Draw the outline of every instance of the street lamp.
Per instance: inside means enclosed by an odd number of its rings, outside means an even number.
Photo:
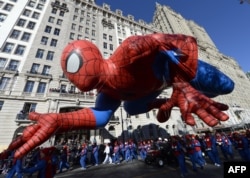
[[[123,116],[122,107],[122,103],[120,106],[121,117],[121,121],[122,125],[121,123],[122,127],[122,134],[123,144],[125,144],[125,140],[124,129],[124,125]]]

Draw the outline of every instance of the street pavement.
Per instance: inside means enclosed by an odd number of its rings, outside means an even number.
[[[155,165],[146,165],[143,161],[137,160],[132,161],[134,162],[123,162],[119,164],[101,164],[97,166],[88,166],[86,170],[83,170],[78,166],[73,167],[69,170],[64,169],[62,173],[56,173],[55,178],[83,178],[81,177],[88,178],[155,178],[153,177],[162,178],[167,178],[165,177],[174,178],[180,178],[180,172],[179,168],[174,166],[164,165],[164,167],[158,167]],[[187,167],[189,172],[185,178],[223,178],[223,166],[217,167],[211,164],[206,165],[203,170],[199,169],[197,172],[193,172],[191,167],[191,163],[187,159]],[[32,178],[38,177],[35,173]],[[0,175],[0,178],[4,178],[4,175]],[[28,178],[28,176],[24,176],[24,178]]]
[[[180,178],[180,171],[178,167],[166,165],[163,167],[158,167],[154,165],[147,165],[142,161],[137,160],[128,163],[124,162],[118,165],[114,164],[107,164],[103,165],[103,164],[96,166],[89,166],[86,170],[82,170],[79,167],[69,171],[65,170],[65,172],[56,175],[55,178],[83,178],[81,177],[88,178],[155,178],[153,177],[162,178],[167,178],[165,177],[174,178]],[[186,178],[223,178],[223,165],[220,167],[218,167],[208,163],[208,164],[204,166],[204,169],[200,169],[196,172],[192,171],[191,162],[186,161],[189,173],[186,176]]]

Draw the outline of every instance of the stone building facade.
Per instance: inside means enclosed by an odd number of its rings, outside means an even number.
[[[220,128],[245,126],[244,124],[250,122],[250,96],[245,91],[249,91],[250,83],[243,71],[234,59],[219,52],[212,40],[203,28],[194,22],[187,20],[167,6],[156,4],[154,20],[150,25],[142,20],[136,21],[133,15],[124,16],[123,11],[119,9],[112,11],[109,4],[97,5],[94,0],[16,0],[4,1],[0,0],[0,119],[0,151],[8,146],[11,140],[21,133],[24,127],[31,123],[28,119],[28,113],[32,111],[43,113],[49,113],[67,112],[87,107],[92,107],[95,101],[96,91],[81,92],[65,78],[60,67],[60,59],[62,50],[71,40],[86,39],[96,44],[106,59],[110,56],[124,39],[132,35],[141,35],[159,32],[188,34],[196,37],[199,45],[199,57],[214,65],[231,77],[236,83],[235,91],[231,94],[226,96],[221,96],[215,99],[228,103],[230,108],[227,112],[230,116],[230,120],[220,124]],[[113,117],[105,128],[96,130],[84,130],[66,133],[62,135],[56,135],[48,141],[48,145],[65,138],[87,140],[102,142],[106,138],[117,137],[123,139],[133,138],[137,140],[149,138],[165,137],[169,134],[183,134],[189,132],[193,133],[210,129],[197,119],[197,125],[193,127],[187,126],[182,122],[179,111],[175,108],[169,121],[161,124],[156,121],[156,109],[142,115],[130,116],[120,107],[115,113]],[[170,97],[171,89],[162,92],[161,97]]]

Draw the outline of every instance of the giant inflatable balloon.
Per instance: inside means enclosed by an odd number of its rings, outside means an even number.
[[[104,127],[122,102],[124,103],[124,108],[128,114],[133,115],[144,113],[156,108],[158,111],[157,118],[159,122],[164,122],[168,120],[173,107],[179,107],[184,123],[194,126],[196,122],[191,114],[195,114],[209,126],[214,126],[220,121],[225,121],[229,118],[223,111],[227,110],[228,106],[224,104],[216,102],[210,98],[220,95],[231,93],[234,87],[234,82],[228,77],[213,66],[198,59],[198,54],[197,43],[194,37],[177,34],[168,34],[156,33],[147,35],[129,37],[120,45],[109,59],[104,60],[99,50],[93,43],[83,40],[73,41],[66,46],[62,53],[61,62],[62,70],[67,77],[76,87],[82,91],[89,91],[97,88],[98,93],[95,106],[68,113],[47,113],[43,114],[34,112],[29,114],[29,119],[36,122],[25,129],[22,135],[12,142],[8,147],[7,151],[15,150],[15,158],[20,158],[50,138],[53,134],[70,130],[85,129],[93,129]],[[157,98],[163,90],[171,86],[173,90],[171,98],[166,99],[161,99]]]

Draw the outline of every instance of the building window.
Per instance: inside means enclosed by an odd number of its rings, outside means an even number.
[[[88,36],[85,36],[85,40],[90,40]]]
[[[34,103],[24,103],[23,110],[24,113],[34,112],[36,108],[36,105],[38,104]]]
[[[5,18],[6,20],[7,15],[2,13],[0,13],[0,22],[4,22]]]
[[[70,90],[67,92],[71,93],[75,93],[76,89],[76,87],[74,86],[70,86]]]
[[[90,21],[88,19],[86,22],[86,26],[89,26],[90,25]]]
[[[91,41],[92,43],[96,44],[96,39],[92,38]]]
[[[89,34],[89,28],[86,28],[85,30],[85,34]]]
[[[75,13],[79,13],[79,9],[77,8],[75,8]]]
[[[10,78],[6,77],[2,77],[0,81],[0,90],[4,90],[8,88],[6,87],[8,87],[10,82]]]
[[[76,21],[78,16],[74,15],[73,17],[73,21]]]
[[[113,39],[111,35],[109,35],[109,41],[112,41]]]
[[[38,49],[36,53],[36,56],[34,57],[42,59],[43,58],[44,50],[42,49]]]
[[[44,6],[42,4],[38,4],[36,8],[36,9],[41,10],[42,10]]]
[[[83,38],[82,35],[78,35],[77,38],[77,40],[81,40]]]
[[[13,30],[10,36],[10,38],[17,39],[18,39],[21,32],[18,30]]]
[[[92,30],[92,36],[95,36],[96,35],[96,31],[94,30]]]
[[[52,39],[50,45],[51,46],[52,46],[56,47],[57,45],[57,40],[56,39]]]
[[[13,53],[16,55],[23,55],[23,54],[25,50],[25,46],[22,45],[18,45],[16,48],[15,52]]]
[[[30,1],[28,4],[29,7],[34,7],[35,6],[35,2],[34,1]]]
[[[81,15],[84,15],[85,11],[83,10],[81,10]]]
[[[29,17],[31,13],[31,10],[29,10],[25,9],[23,13],[23,15]]]
[[[41,40],[41,44],[46,45],[47,45],[48,39],[48,37],[44,37],[44,35]]]
[[[29,93],[31,93],[33,89],[34,85],[34,81],[30,81],[28,80],[25,85],[24,90],[24,92]]]
[[[51,67],[47,65],[46,64],[43,68],[42,74],[45,75],[49,75],[50,69]]]
[[[83,26],[79,26],[78,29],[79,32],[83,32]]]
[[[109,49],[113,51],[113,44],[109,44]]]
[[[59,16],[64,17],[65,12],[64,11],[60,11]]]
[[[120,44],[122,43],[122,39],[117,40],[119,41],[119,45]]]
[[[45,28],[45,32],[48,33],[50,33],[52,28],[53,27],[47,26]]]
[[[19,61],[15,60],[11,60],[7,68],[8,69],[6,70],[17,71],[18,65],[19,65]]]
[[[4,101],[0,101],[0,109],[1,111],[4,103]]]
[[[11,10],[13,7],[13,5],[7,3],[4,7],[3,9],[7,11],[11,11]]]
[[[70,39],[73,40],[74,40],[75,33],[74,35],[74,33],[70,33]]]
[[[104,57],[105,59],[109,57],[107,52],[104,52]]]
[[[103,39],[106,40],[107,38],[107,34],[104,33],[103,35]]]
[[[0,56],[0,69],[3,69],[5,66],[7,59],[5,58],[1,58]]]
[[[32,16],[32,18],[37,19],[39,18],[40,14],[41,13],[34,12]]]
[[[37,93],[45,93],[46,85],[46,83],[44,82],[39,82],[37,90]]]
[[[54,52],[52,51],[48,51],[46,58],[46,60],[51,60],[52,61],[54,56]]]
[[[39,69],[40,64],[33,63],[31,68],[30,73],[37,74]]]
[[[24,26],[26,22],[27,21],[23,19],[19,19],[17,23],[17,26],[21,27],[25,27]]]
[[[31,34],[26,32],[24,32],[22,36],[21,40],[24,41],[28,42],[30,38]]]
[[[34,22],[32,22],[30,21],[27,26],[28,29],[32,29],[31,30],[35,28],[36,23]]]
[[[7,53],[11,53],[13,48],[14,48],[14,44],[12,43],[6,43],[2,51],[3,52]]]
[[[60,89],[60,93],[66,93],[66,85],[62,84],[61,83]]]
[[[55,27],[54,34],[55,35],[59,36],[60,34],[60,29],[56,28]]]
[[[57,21],[57,25],[62,25],[63,20],[59,19]]]
[[[48,22],[53,23],[54,23],[55,18],[50,16],[48,20]]]
[[[151,111],[153,112],[153,116],[156,116],[157,114],[156,110],[154,109]]]
[[[72,24],[71,29],[71,30],[75,30],[76,28],[76,24]]]
[[[52,14],[56,14],[57,13],[57,9],[55,8],[53,8],[51,12]]]
[[[89,18],[91,18],[91,15],[88,11],[87,16]]]
[[[2,1],[0,1],[0,8],[1,8],[4,2]]]
[[[107,43],[105,41],[103,44],[103,48],[106,49],[107,49]]]

